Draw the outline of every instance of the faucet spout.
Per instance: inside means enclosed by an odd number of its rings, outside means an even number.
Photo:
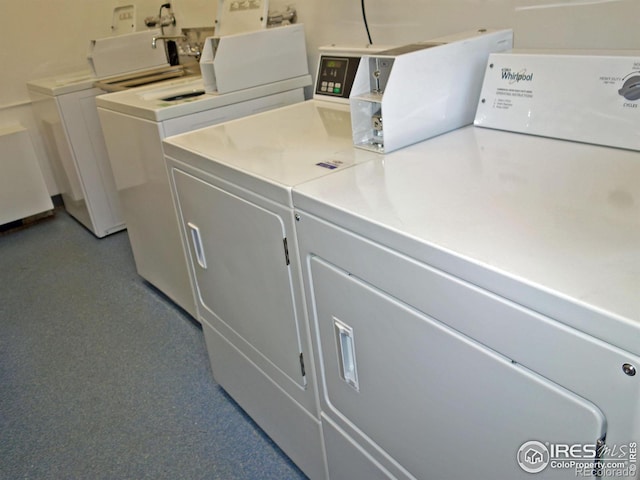
[[[187,40],[186,36],[182,35],[173,35],[166,36],[162,35],[160,36],[155,36],[152,38],[152,42],[151,46],[154,50],[157,46],[157,40]]]

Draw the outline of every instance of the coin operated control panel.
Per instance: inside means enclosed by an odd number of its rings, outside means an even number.
[[[350,97],[353,143],[357,147],[381,153],[387,153],[403,147],[472,123],[481,88],[486,62],[490,53],[512,49],[514,33],[510,30],[491,30],[481,29],[399,47],[361,58]]]
[[[315,87],[314,96],[322,96],[324,100],[337,99],[341,99],[348,102],[349,97],[360,59],[359,57],[349,56],[339,56],[328,54],[330,55],[321,55]]]
[[[319,47],[319,60],[317,65],[315,87],[313,93],[314,100],[319,100],[340,103],[349,105],[349,99],[361,59],[369,55],[378,54],[396,47],[389,45],[372,45],[368,44],[363,46],[353,45],[327,45]]]

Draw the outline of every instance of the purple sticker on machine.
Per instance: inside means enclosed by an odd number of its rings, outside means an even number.
[[[336,165],[324,162],[320,162],[315,165],[330,169],[335,169],[339,166]]]

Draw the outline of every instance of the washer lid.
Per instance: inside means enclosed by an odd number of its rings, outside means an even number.
[[[37,79],[27,82],[28,89],[32,91],[54,96],[60,95],[93,88],[96,78],[90,70],[84,70]]]

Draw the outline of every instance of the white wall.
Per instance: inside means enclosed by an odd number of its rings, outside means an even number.
[[[0,11],[2,15],[0,61],[3,66],[3,79],[0,91],[0,107],[28,100],[25,81],[88,68],[87,57],[90,40],[111,35],[112,14],[115,7],[134,4],[136,8],[136,30],[145,30],[144,17],[157,15],[162,0],[22,0],[0,0]],[[174,0],[173,5],[179,27],[202,26],[206,24],[191,25],[187,22],[203,22],[209,17],[209,25],[213,25],[216,1],[212,0]]]
[[[0,95],[0,126],[19,123],[28,128],[50,195],[59,193],[32,111],[26,85],[29,80],[88,69],[87,56],[90,40],[112,35],[113,9],[120,6],[135,5],[136,12],[135,25],[136,30],[145,30],[144,17],[157,15],[163,0],[0,0],[0,9],[3,24],[0,28],[0,63],[2,67]],[[212,26],[214,22],[217,0],[173,0],[172,5],[177,21],[176,31],[166,33],[178,33],[180,28],[189,27]]]
[[[481,27],[490,28],[513,28],[515,48],[594,49],[640,49],[640,35],[638,31],[638,20],[640,16],[640,0],[364,0],[370,32],[374,44],[401,44],[426,40],[439,36]],[[330,43],[368,43],[362,17],[360,0],[297,0],[300,21],[304,23],[307,32],[309,53],[315,63],[317,57],[314,53],[318,46]]]
[[[373,42],[379,44],[402,44],[480,27],[514,29],[516,48],[563,48],[640,49],[640,35],[637,30],[640,13],[640,0],[364,0]],[[115,7],[131,4],[136,5],[136,26],[138,30],[144,29],[143,18],[157,14],[162,0],[0,0],[2,18],[0,60],[3,67],[0,94],[0,126],[18,121],[30,130],[51,195],[57,192],[33,117],[25,84],[28,80],[87,68],[86,56],[90,39],[111,35],[112,12]],[[293,3],[298,12],[298,21],[305,24],[311,71],[315,68],[318,46],[330,43],[364,45],[367,41],[361,14],[360,0],[271,0],[272,11]],[[179,28],[213,25],[218,0],[172,0]]]

